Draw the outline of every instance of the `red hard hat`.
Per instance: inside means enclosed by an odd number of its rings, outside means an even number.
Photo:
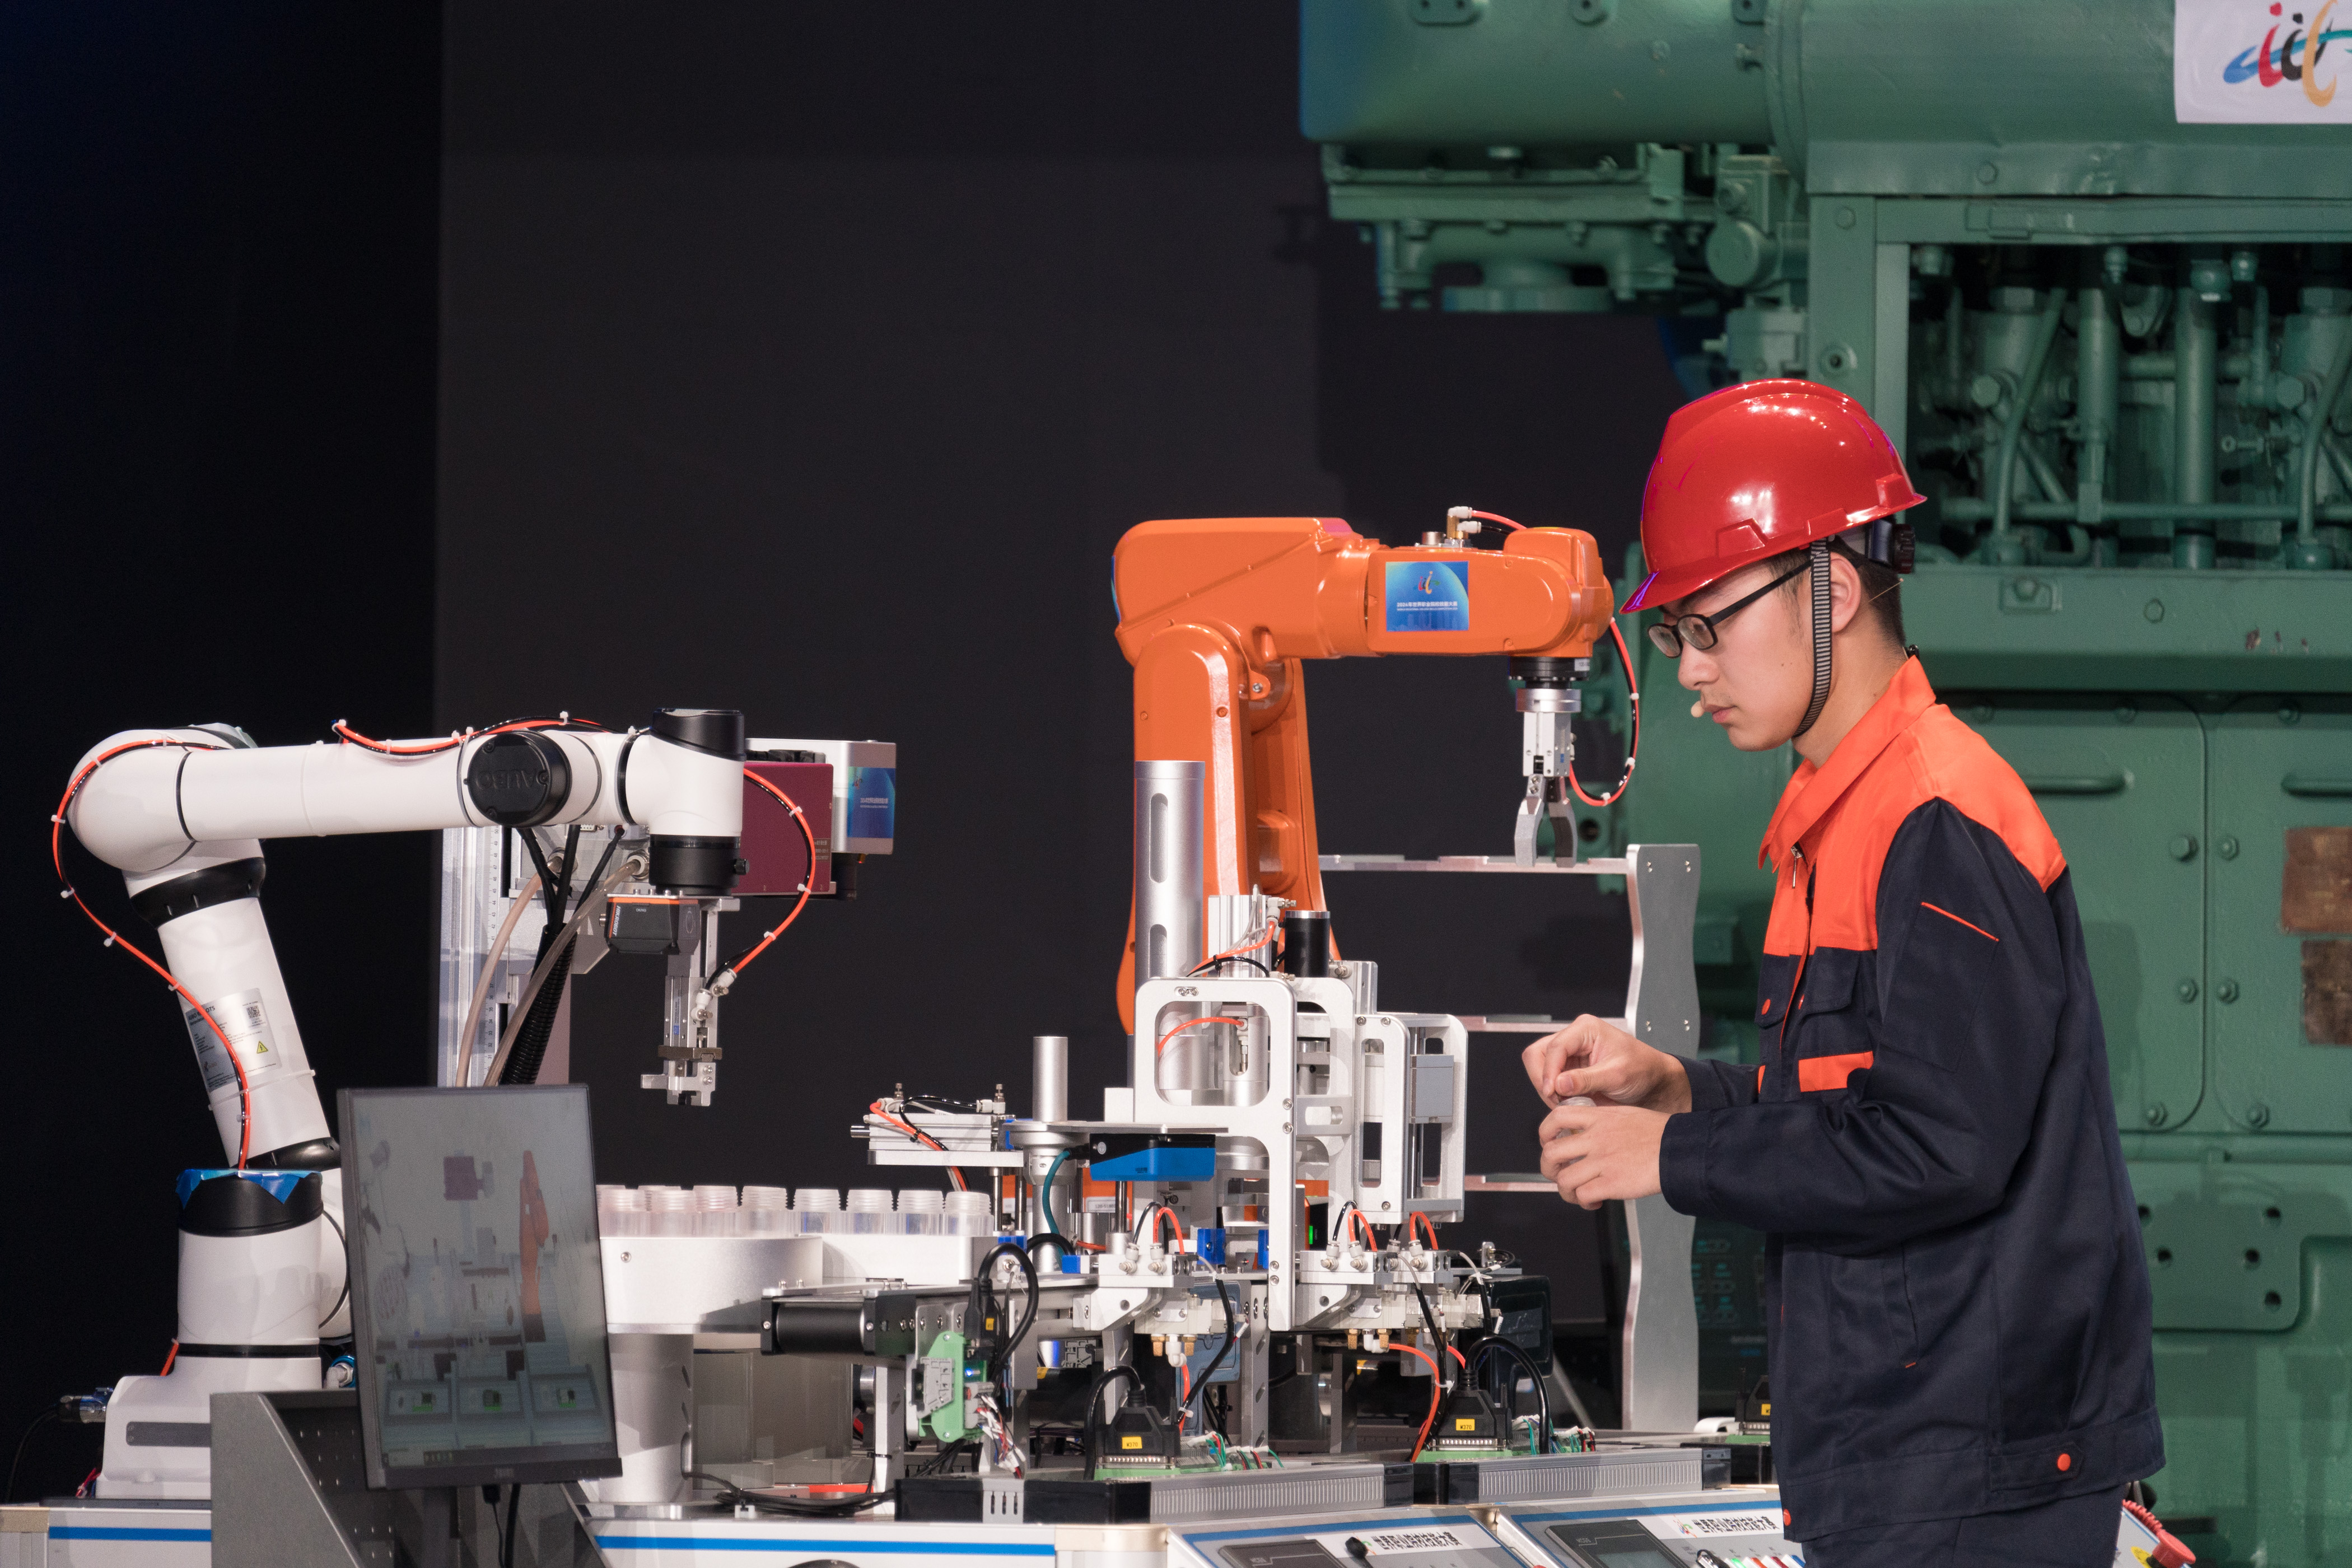
[[[1640,536],[1649,574],[1621,609],[1626,614],[1681,598],[1748,564],[1831,537],[1922,502],[1887,437],[1856,400],[1826,386],[1798,379],[1766,379],[1724,388],[1685,405],[1670,418],[1646,485]]]

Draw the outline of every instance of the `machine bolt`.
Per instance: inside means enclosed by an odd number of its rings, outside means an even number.
[[[2127,724],[2134,722],[2137,715],[2137,706],[2129,702],[2118,703],[2115,712],[2115,717],[2119,723]]]
[[[2266,1125],[2271,1116],[2265,1102],[2256,1101],[2250,1104],[2244,1111],[2243,1119],[2249,1126],[2259,1128]]]
[[[2144,1119],[2151,1128],[2162,1127],[2168,1119],[2168,1110],[2162,1101],[2149,1103],[2144,1110]]]
[[[1849,229],[1853,227],[1856,222],[1855,211],[1850,206],[1841,206],[1836,213],[1834,221],[1839,228]]]
[[[2234,837],[2225,836],[2215,841],[2214,847],[2215,853],[2223,859],[2234,859],[2238,854],[2240,847],[2238,841]]]
[[[2225,978],[2219,983],[2215,989],[2216,999],[2224,1004],[2233,1003],[2239,995],[2239,988],[2234,980]]]
[[[2145,606],[2143,613],[2146,619],[2151,623],[2159,623],[2164,618],[2165,611],[2161,600],[2150,599]]]
[[[2284,725],[2293,725],[2298,723],[2300,717],[2300,710],[2298,705],[2292,702],[2281,704],[2277,711],[2278,721]]]
[[[1981,164],[1976,173],[1977,179],[1979,184],[1990,185],[1997,182],[2000,172],[1997,164],[1988,162]]]
[[[2200,992],[2198,983],[2192,978],[2184,978],[2176,985],[2176,995],[2182,1004],[2194,1003]]]
[[[2031,600],[2038,596],[2042,586],[2036,578],[2022,576],[2014,580],[2012,586],[2013,593],[2020,600]]]
[[[2186,834],[2179,834],[2172,837],[2168,847],[2168,852],[2174,858],[2184,862],[2193,858],[2197,852],[2198,845],[2195,837]]]

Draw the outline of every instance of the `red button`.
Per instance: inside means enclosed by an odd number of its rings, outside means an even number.
[[[2071,1469],[2072,1462],[2071,1455],[2062,1452],[2056,1458],[2056,1468],[2063,1472]]]

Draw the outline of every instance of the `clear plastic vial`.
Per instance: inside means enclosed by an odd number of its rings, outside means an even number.
[[[742,1234],[763,1235],[789,1234],[796,1230],[790,1209],[790,1193],[786,1188],[773,1186],[748,1185],[743,1188],[740,1218]]]
[[[898,1194],[898,1210],[902,1233],[909,1235],[934,1235],[941,1233],[944,1215],[941,1191],[927,1189],[901,1189]]]
[[[982,1236],[995,1234],[995,1205],[990,1194],[965,1191],[946,1194],[943,1199],[945,1234],[962,1236]]]
[[[693,1194],[675,1187],[643,1189],[647,1198],[648,1222],[646,1234],[656,1236],[686,1236],[695,1234],[698,1216]]]
[[[846,1229],[846,1216],[841,1211],[840,1192],[833,1189],[800,1189],[796,1194],[795,1208],[800,1217],[800,1233],[804,1234],[841,1233]]]
[[[892,1192],[883,1189],[851,1189],[845,1194],[845,1207],[851,1232],[855,1234],[883,1234],[896,1229]]]

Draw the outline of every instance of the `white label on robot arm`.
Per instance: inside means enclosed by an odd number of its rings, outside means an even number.
[[[2184,123],[2352,124],[2352,92],[2338,91],[2352,67],[2352,0],[2305,0],[2300,7],[2273,7],[2256,0],[2175,0],[2174,58],[2176,122]]]
[[[270,1026],[260,990],[249,989],[206,1002],[205,1008],[228,1037],[228,1045],[242,1064],[248,1085],[278,1064],[280,1058]],[[183,1005],[184,1018],[196,1050],[207,1093],[235,1080],[236,1074],[221,1042],[194,1005]]]

